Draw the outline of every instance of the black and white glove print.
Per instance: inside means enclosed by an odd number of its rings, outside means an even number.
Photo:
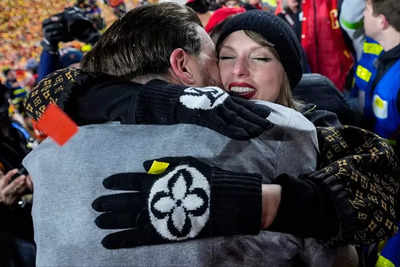
[[[138,95],[136,105],[136,112],[135,116],[137,124],[165,124],[188,123],[203,126],[218,132],[233,139],[242,140],[246,140],[258,136],[273,125],[266,119],[271,111],[268,107],[262,106],[236,96],[231,96],[219,87],[205,87],[199,88],[191,87],[187,88],[182,86],[169,84],[158,80],[146,84],[146,86]]]
[[[105,179],[103,184],[107,189],[116,190],[127,190],[132,192],[101,196],[94,201],[92,205],[95,210],[102,213],[96,218],[95,222],[98,227],[104,229],[126,229],[106,235],[102,242],[104,247],[110,249],[124,248],[181,241],[195,238],[239,234],[258,234],[261,224],[261,178],[258,174],[236,173],[210,166],[192,157],[176,157],[145,161],[143,165],[148,173],[121,173],[113,175]]]

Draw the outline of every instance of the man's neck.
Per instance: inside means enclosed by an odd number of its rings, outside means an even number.
[[[383,48],[384,51],[386,52],[390,50],[400,44],[400,32],[396,31],[393,27],[390,27],[382,33],[382,37],[381,40],[378,41]]]

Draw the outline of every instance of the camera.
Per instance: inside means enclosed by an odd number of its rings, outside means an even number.
[[[100,34],[93,23],[79,8],[74,6],[74,7],[65,8],[63,12],[54,15],[47,19],[43,20],[43,28],[46,39],[54,39],[54,40],[67,42],[76,39],[79,41],[86,43],[93,44],[100,38]]]
[[[93,44],[100,38],[100,34],[91,20],[87,17],[84,14],[79,8],[75,7],[71,7],[65,9],[63,13],[66,23],[67,31],[73,38],[78,40],[82,42]]]

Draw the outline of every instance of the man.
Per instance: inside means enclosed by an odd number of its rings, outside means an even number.
[[[17,122],[12,120],[9,116],[9,99],[3,84],[0,84],[0,183],[0,216],[3,218],[0,223],[0,248],[4,253],[0,260],[0,266],[34,266],[34,259],[35,251],[33,241],[33,226],[30,212],[31,205],[26,201],[21,201],[22,198],[27,199],[27,194],[32,193],[32,183],[29,176],[22,175],[17,175],[18,168],[21,168],[22,160],[27,153],[31,150],[32,140],[27,131]]]
[[[355,85],[352,93],[358,98],[360,106],[360,110],[363,114],[365,127],[373,131],[385,139],[393,145],[398,155],[399,149],[398,143],[399,137],[399,129],[400,123],[399,118],[400,99],[399,94],[400,90],[400,80],[398,76],[400,68],[400,2],[388,0],[379,1],[373,0],[366,1],[344,1],[342,6],[348,8],[341,21],[353,38],[355,43],[364,40],[362,47],[362,53],[359,58],[355,73]],[[379,255],[378,261],[376,266],[381,266],[391,264],[394,266],[400,265],[399,251],[400,249],[400,233],[398,232],[395,237],[391,238]],[[360,23],[363,19],[364,23]]]
[[[383,52],[378,52],[379,58],[374,64],[376,71],[368,82],[368,84],[364,90],[359,92],[360,101],[363,108],[365,119],[370,122],[369,128],[382,137],[386,139],[397,147],[397,141],[399,137],[400,115],[398,111],[400,107],[400,99],[399,95],[400,83],[398,76],[398,72],[400,68],[400,17],[398,13],[400,10],[400,2],[392,0],[378,1],[370,0],[366,2],[366,7],[364,13],[364,24],[365,34],[379,43],[383,47]]]
[[[112,251],[105,250],[98,242],[109,233],[102,241],[104,247],[113,249],[165,243],[209,236],[256,233],[262,224],[265,229],[276,219],[277,205],[286,219],[302,210],[304,217],[296,216],[296,224],[291,220],[282,221],[279,230],[324,238],[337,228],[321,229],[321,218],[308,209],[287,210],[288,203],[279,205],[280,185],[263,185],[263,215],[261,219],[260,194],[260,176],[245,172],[260,172],[266,184],[283,172],[294,175],[312,170],[315,166],[316,146],[313,129],[299,113],[268,103],[271,113],[268,117],[270,128],[261,134],[257,125],[264,126],[257,118],[252,117],[252,123],[248,123],[249,116],[244,116],[243,109],[255,110],[255,106],[242,102],[242,108],[238,109],[238,99],[229,97],[216,87],[202,88],[194,87],[219,82],[210,38],[206,35],[194,13],[179,6],[170,3],[156,6],[138,8],[130,12],[107,31],[82,63],[84,70],[108,73],[126,80],[64,69],[42,81],[29,97],[27,110],[38,120],[50,99],[59,104],[79,125],[92,124],[80,128],[79,133],[60,149],[48,140],[26,158],[25,163],[35,179],[35,200],[34,213],[38,251],[38,266],[55,265],[171,265],[228,265],[291,264],[303,262],[311,266],[331,263],[335,252],[291,235],[267,232],[254,237],[238,237],[194,241],[177,244]],[[329,213],[332,205],[311,198],[298,201],[295,195],[305,187],[300,180],[287,178],[283,191],[296,193],[290,198],[282,198],[300,204],[317,202],[316,206]],[[237,126],[226,132],[223,121],[233,116],[223,108],[230,104],[230,113],[236,112],[234,120],[246,125],[247,137],[258,137],[245,141],[236,141],[216,133],[216,131],[229,136],[241,129]],[[103,185],[108,189],[139,190],[141,195],[131,193],[97,197],[109,193],[99,183],[108,176]],[[97,215],[90,207],[94,198],[93,208],[103,213],[95,220],[100,229],[133,228],[120,232],[100,231],[91,223]],[[134,123],[174,124],[178,122],[202,125],[210,129],[186,124],[165,126],[126,125]],[[275,253],[276,242],[285,245],[285,250]],[[67,199],[61,211],[56,199]],[[56,218],[53,222],[45,219],[50,212]],[[74,233],[65,235],[61,231],[66,228]],[[155,162],[150,159],[175,156]],[[145,159],[144,168],[150,174],[144,174],[141,165]],[[49,175],[58,182],[49,184]],[[187,85],[181,87],[164,81]],[[241,133],[240,138],[246,140],[246,133]],[[187,154],[202,159],[187,158]],[[211,184],[211,198],[209,192],[207,184]],[[242,246],[252,248],[247,253]],[[148,25],[152,25],[152,32],[147,31]],[[229,173],[219,168],[235,171]],[[55,195],[51,197],[52,185]],[[305,255],[312,250],[314,255]],[[84,161],[85,167],[78,167]],[[336,183],[335,190],[341,190]]]
[[[352,33],[356,41],[364,37],[364,42],[362,46],[362,53],[355,72],[355,85],[352,94],[359,98],[360,109],[364,116],[365,128],[372,130],[379,135],[387,140],[396,147],[398,136],[398,129],[400,124],[398,110],[400,106],[400,99],[398,93],[400,86],[400,82],[397,78],[397,65],[399,65],[400,53],[400,28],[399,17],[397,13],[400,9],[400,3],[396,1],[384,0],[386,1],[376,1],[370,0],[359,4],[355,3],[357,6],[354,17],[349,14],[342,19],[342,24],[348,25],[347,32]],[[361,32],[361,27],[356,32],[348,29],[352,27],[361,26],[364,25],[364,29],[365,37]],[[363,23],[357,23],[361,16],[363,10]],[[343,4],[350,7],[350,2],[345,1]]]

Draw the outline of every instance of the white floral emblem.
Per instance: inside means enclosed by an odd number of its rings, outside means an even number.
[[[197,88],[191,87],[184,90],[185,94],[180,97],[180,102],[186,107],[190,109],[195,109],[208,110],[212,109],[221,104],[222,104],[229,95],[224,91],[220,88],[216,87],[209,87]]]
[[[169,240],[182,240],[195,237],[203,229],[209,218],[210,186],[205,176],[195,168],[186,165],[182,165],[177,167],[166,175],[155,182],[151,189],[149,197],[148,206],[151,223],[160,235]]]

